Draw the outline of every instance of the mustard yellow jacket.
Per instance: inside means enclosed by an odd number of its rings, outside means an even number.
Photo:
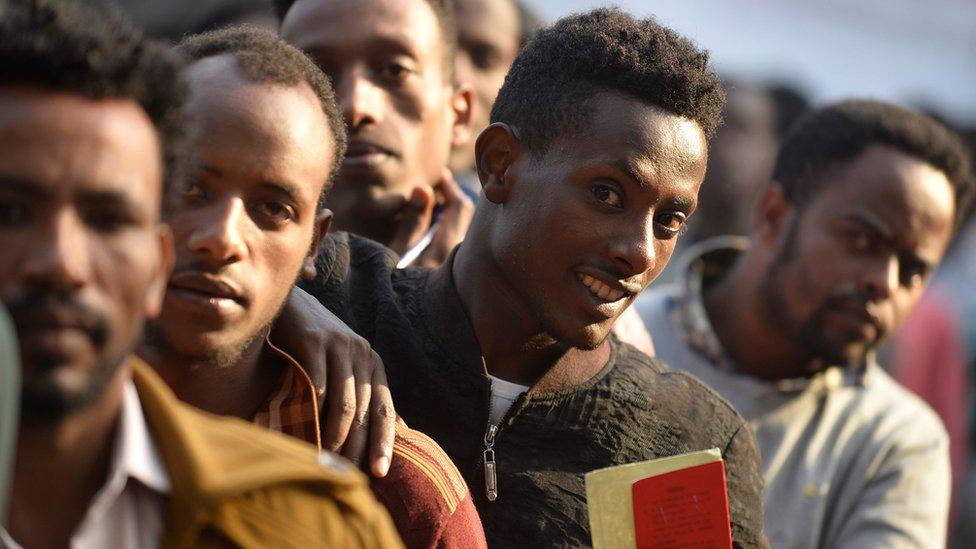
[[[159,377],[145,363],[133,358],[134,379],[144,411],[171,480],[172,491],[167,503],[163,547],[290,547],[381,548],[402,546],[388,514],[371,496],[364,475],[329,454],[319,456],[311,446],[239,420],[205,413],[180,402]]]

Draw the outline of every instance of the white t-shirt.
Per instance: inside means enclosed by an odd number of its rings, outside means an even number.
[[[491,381],[491,400],[490,423],[497,425],[502,420],[505,414],[519,396],[530,389],[530,386],[519,385],[496,377],[489,374]]]

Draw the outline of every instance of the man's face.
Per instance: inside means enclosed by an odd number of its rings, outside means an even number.
[[[328,229],[329,211],[316,214],[317,201],[335,158],[335,149],[324,112],[312,89],[305,84],[294,86],[250,82],[240,77],[234,57],[226,55],[198,61],[187,70],[190,89],[186,112],[193,130],[191,145],[194,162],[171,219],[176,246],[176,265],[168,287],[162,315],[153,326],[153,343],[192,359],[223,365],[232,364],[275,317],[304,263],[312,260],[315,240]]]
[[[349,147],[328,203],[336,214],[337,228],[365,235],[385,243],[392,239],[397,227],[397,216],[417,186],[434,184],[445,168],[456,131],[455,94],[445,61],[445,47],[436,15],[425,0],[298,0],[283,21],[281,32],[284,39],[306,52],[332,80],[349,133]]]
[[[492,254],[513,293],[531,310],[541,329],[555,339],[579,348],[594,348],[604,341],[617,317],[662,270],[672,254],[680,227],[695,208],[698,191],[705,172],[707,149],[704,134],[697,123],[664,112],[639,101],[609,92],[592,97],[593,111],[583,129],[555,139],[545,154],[535,158],[527,150],[505,171],[505,181],[512,186],[511,196],[498,210],[492,226]]]
[[[477,136],[489,123],[491,109],[506,75],[518,53],[521,39],[519,14],[513,0],[454,0],[455,18],[458,34],[458,50],[457,67],[459,80],[472,83],[475,94],[475,104],[472,115],[472,129]],[[474,162],[474,140],[470,140],[463,146],[457,148],[452,152],[451,169],[457,172],[472,169]]]
[[[773,321],[784,327],[812,358],[842,365],[862,363],[866,355],[900,327],[917,302],[930,275],[942,257],[951,236],[954,211],[954,193],[944,174],[926,163],[888,147],[872,146],[857,158],[823,174],[828,179],[804,208],[794,208],[778,239],[776,255],[766,275],[764,302]]]
[[[170,258],[169,235],[159,221],[162,181],[160,146],[152,121],[136,103],[126,100],[93,100],[72,94],[52,92],[41,88],[0,86],[0,250],[0,299],[9,307],[17,329],[22,355],[24,415],[27,420],[56,420],[98,398],[140,336],[144,319],[158,314]]]

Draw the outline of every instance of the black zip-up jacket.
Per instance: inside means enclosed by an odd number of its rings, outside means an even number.
[[[452,257],[441,269],[395,269],[396,255],[380,245],[360,237],[338,233],[328,237],[319,258],[319,277],[303,287],[371,343],[384,362],[398,414],[413,428],[428,434],[448,453],[468,483],[492,547],[578,547],[591,545],[583,474],[595,469],[716,447],[722,451],[726,467],[734,544],[738,547],[764,547],[761,463],[755,439],[742,419],[728,403],[691,376],[669,368],[612,337],[610,360],[596,376],[566,392],[529,392],[518,399],[499,426],[493,445],[497,473],[498,495],[494,502],[486,497],[484,453],[490,403],[490,383],[474,332],[457,294],[451,274]]]

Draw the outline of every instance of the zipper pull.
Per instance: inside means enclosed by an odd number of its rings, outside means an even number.
[[[483,454],[484,462],[484,472],[486,491],[486,496],[489,501],[494,502],[498,496],[495,456],[493,448],[497,429],[495,425],[490,424],[484,438],[485,449]]]

